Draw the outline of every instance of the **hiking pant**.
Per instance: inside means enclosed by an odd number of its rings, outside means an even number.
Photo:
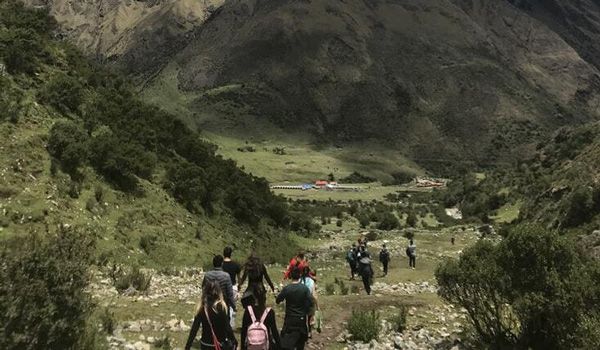
[[[371,293],[371,279],[367,272],[363,272],[362,275],[362,279],[364,287],[368,295],[372,294]]]
[[[303,350],[308,339],[308,332],[307,317],[285,317],[283,327],[281,333],[281,350]]]
[[[388,271],[388,265],[389,261],[384,261],[382,262],[383,266],[383,269],[384,275],[387,275]]]
[[[416,256],[411,255],[410,257],[409,255],[409,267],[415,268],[416,266]]]
[[[351,274],[351,278],[354,279],[354,276],[356,272],[356,264],[353,262],[349,262],[349,265]]]

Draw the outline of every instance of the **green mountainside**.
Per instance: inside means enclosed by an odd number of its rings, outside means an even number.
[[[148,101],[178,113],[190,124],[215,133],[215,140],[232,136],[239,148],[248,142],[286,145],[287,140],[300,139],[302,153],[327,153],[330,147],[347,147],[349,151],[332,157],[342,161],[343,175],[369,167],[368,163],[347,161],[354,153],[352,148],[394,150],[387,158],[419,172],[419,167],[402,161],[407,157],[422,167],[442,174],[457,163],[484,166],[508,162],[532,155],[535,144],[561,126],[580,124],[598,118],[600,78],[596,60],[597,4],[589,0],[568,3],[550,0],[438,0],[425,2],[408,0],[290,1],[241,0],[210,3],[205,12],[192,8],[189,1],[175,0],[114,5],[102,3],[102,23],[93,26],[78,24],[75,18],[96,18],[97,12],[92,3],[78,8],[60,0],[46,2],[65,28],[65,34],[83,47],[94,46],[94,57],[104,53],[103,58],[139,79]],[[132,30],[126,34],[131,45],[120,45],[117,52],[95,44],[120,33],[128,24]],[[385,181],[398,169],[377,159],[369,175]],[[270,172],[249,161],[247,166],[263,176]],[[179,15],[150,16],[175,7],[187,10],[168,12]],[[226,153],[243,163],[247,155],[233,152]],[[172,22],[184,23],[179,30],[165,30]],[[294,172],[281,161],[276,170]],[[137,20],[142,12],[153,20]],[[120,26],[108,26],[118,19]],[[202,20],[185,20],[194,16]]]
[[[0,7],[0,59],[3,69],[0,78],[0,161],[1,167],[0,203],[1,237],[8,237],[28,233],[51,234],[64,226],[84,228],[97,237],[100,255],[131,263],[188,265],[207,262],[212,254],[222,250],[222,243],[235,241],[240,250],[261,249],[268,243],[256,237],[269,237],[270,242],[281,242],[293,249],[282,230],[299,219],[290,215],[284,200],[271,194],[266,181],[243,172],[231,161],[216,155],[214,146],[203,141],[197,132],[190,130],[174,116],[141,102],[126,81],[87,61],[77,50],[68,44],[54,41],[55,22],[42,10],[27,10],[14,1],[3,1]],[[279,259],[278,252],[265,252],[267,259]]]

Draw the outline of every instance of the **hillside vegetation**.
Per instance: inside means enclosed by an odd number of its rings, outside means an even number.
[[[7,70],[0,78],[2,183],[0,193],[2,237],[34,232],[51,235],[60,225],[83,227],[99,240],[99,251],[120,261],[163,262],[165,257],[173,264],[191,264],[208,260],[208,253],[224,240],[239,242],[240,249],[250,249],[251,242],[264,235],[283,242],[287,239],[280,231],[298,219],[289,214],[285,201],[272,195],[265,180],[245,173],[233,162],[216,155],[214,146],[202,140],[198,133],[189,129],[174,116],[141,102],[124,79],[90,63],[71,45],[53,41],[56,23],[43,10],[27,10],[16,1],[4,1],[0,8],[0,60]]]

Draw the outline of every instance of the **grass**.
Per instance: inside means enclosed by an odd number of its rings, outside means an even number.
[[[491,217],[495,222],[500,223],[509,223],[517,219],[520,213],[520,209],[522,205],[522,201],[518,201],[514,203],[508,203],[503,206],[497,210],[496,215]]]

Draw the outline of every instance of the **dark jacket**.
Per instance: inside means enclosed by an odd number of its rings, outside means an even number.
[[[235,337],[231,327],[229,317],[227,311],[229,310],[217,309],[217,312],[209,307],[208,312],[215,334],[221,343],[228,339],[235,341]],[[200,327],[202,327],[201,344],[213,345],[211,328],[205,314],[204,310],[201,310],[195,317],[186,343],[185,350],[190,349]]]

